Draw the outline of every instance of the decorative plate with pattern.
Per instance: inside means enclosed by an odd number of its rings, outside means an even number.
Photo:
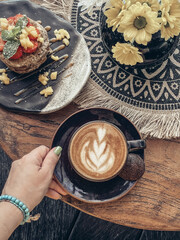
[[[145,65],[144,68],[137,66],[132,67],[118,64],[112,57],[112,56],[107,50],[106,43],[103,39],[102,31],[105,23],[105,19],[102,20],[104,14],[101,8],[95,6],[93,12],[90,16],[87,11],[81,11],[80,6],[78,9],[77,1],[74,1],[72,16],[72,25],[84,36],[91,54],[92,64],[92,76],[94,81],[95,81],[108,92],[115,97],[129,104],[140,107],[150,109],[167,110],[171,109],[172,110],[180,108],[180,41],[179,36],[175,45],[171,55],[162,62],[162,60],[156,62],[156,64]]]

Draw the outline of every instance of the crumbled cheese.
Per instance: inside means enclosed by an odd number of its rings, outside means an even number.
[[[70,39],[70,35],[67,30],[63,29],[59,29],[58,31],[57,28],[54,32],[55,35],[57,40],[61,40],[65,38],[69,40]]]
[[[23,38],[28,36],[28,31],[27,33],[26,29],[27,28],[23,29],[22,28],[20,38]]]
[[[20,40],[21,46],[25,48],[25,49],[30,48],[32,48],[34,46],[32,42],[30,41],[29,37],[23,38],[20,37]]]
[[[63,39],[63,35],[59,34],[57,34],[55,35],[57,40],[62,40]]]
[[[59,29],[58,31],[56,28],[55,32],[55,36],[57,34],[61,34],[63,37],[64,38],[70,39],[70,35],[67,30],[63,29]]]
[[[55,61],[58,61],[60,58],[58,56],[54,56],[52,53],[51,58],[52,59]]]
[[[44,86],[48,84],[47,83],[49,79],[47,76],[48,76],[48,72],[43,73],[45,74],[40,74],[38,77],[38,79]]]
[[[21,46],[25,48],[25,49],[30,48],[32,48],[34,46],[32,42],[30,40],[28,36],[30,33],[33,37],[34,35],[31,34],[31,32],[34,34],[37,34],[36,30],[35,31],[36,33],[34,33],[35,26],[34,28],[33,25],[30,32],[29,28],[32,26],[28,27],[27,27],[23,29],[22,28],[22,33],[20,35],[20,40]],[[36,37],[38,35],[35,36]]]
[[[57,78],[57,70],[56,72],[52,72],[50,76],[51,80],[56,80]]]
[[[6,71],[6,69],[2,68],[4,69],[0,69],[0,73],[5,73]]]
[[[67,47],[69,44],[69,40],[65,38],[64,37],[63,42]]]
[[[40,94],[45,96],[46,97],[47,97],[53,94],[53,90],[52,87],[47,87],[47,88],[42,90],[40,93]]]
[[[30,34],[31,35],[35,38],[39,37],[38,36],[38,34],[36,30],[35,31],[31,31]]]
[[[33,26],[28,26],[24,28],[28,33],[33,32],[31,31],[36,31],[36,28]]]
[[[0,25],[2,30],[4,30],[8,29],[8,24],[9,26],[8,20],[5,18],[0,18]]]
[[[29,36],[27,34],[23,33],[20,35],[20,39],[22,40],[27,38]]]
[[[49,73],[50,72],[44,72],[44,74],[43,75],[47,77],[48,77]]]
[[[35,27],[33,26],[28,26],[30,27],[26,27],[25,30],[28,34],[36,38],[38,37],[38,34]]]
[[[44,43],[44,38],[42,37],[38,37],[37,41],[43,43]]]
[[[3,72],[1,76],[0,74],[0,79],[2,83],[6,85],[10,84],[10,79],[7,75],[7,74]]]

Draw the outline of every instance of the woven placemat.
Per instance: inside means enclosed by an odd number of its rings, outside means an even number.
[[[149,136],[159,138],[173,138],[180,137],[180,42],[179,38],[170,56],[161,62],[143,67],[131,67],[120,65],[116,63],[107,49],[102,39],[102,23],[101,21],[103,12],[101,7],[95,6],[90,14],[80,6],[78,0],[58,0],[54,1],[48,0],[44,0],[43,5],[63,17],[70,21],[73,26],[84,36],[91,55],[92,65],[92,70],[90,78],[87,84],[75,101],[79,106],[84,108],[91,107],[106,107],[117,111],[123,114],[131,120],[145,137]]]

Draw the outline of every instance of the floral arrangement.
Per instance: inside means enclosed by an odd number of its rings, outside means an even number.
[[[105,0],[106,4],[108,4],[104,13],[107,18],[106,22],[107,22],[109,28],[112,27],[112,31],[116,31],[115,30],[123,35],[125,41],[124,43],[118,42],[112,48],[113,57],[122,64],[130,65],[134,65],[138,63],[143,63],[143,58],[142,53],[137,46],[138,44],[143,45],[147,45],[151,41],[153,34],[154,34],[160,31],[161,37],[166,41],[170,38],[172,38],[179,35],[180,31],[180,2],[177,0],[111,0],[109,1]],[[93,0],[94,4],[98,5],[102,0]]]
[[[143,59],[142,54],[137,47],[133,46],[134,42],[138,44],[146,45],[152,40],[152,35],[159,31],[161,32],[161,38],[165,38],[165,41],[175,36],[178,36],[180,32],[180,3],[176,0],[160,0],[162,1],[154,0],[128,0],[124,1],[120,0],[110,0],[111,7],[103,13],[106,14],[108,27],[112,27],[112,31],[118,30],[117,31],[123,34],[124,40],[128,43],[123,43],[117,42],[117,44],[112,47],[113,56],[116,60],[122,64],[130,65],[134,65],[137,63],[142,63]]]

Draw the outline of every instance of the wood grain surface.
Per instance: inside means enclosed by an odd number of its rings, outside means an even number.
[[[171,231],[180,231],[180,160],[180,139],[169,140],[147,139],[147,147],[145,151],[145,157],[146,171],[143,177],[138,182],[134,189],[126,196],[116,201],[104,204],[94,204],[84,203],[69,196],[65,197],[63,201],[78,209],[96,217],[115,223],[122,225],[141,229]],[[77,110],[77,106],[71,103],[69,106],[55,113],[44,115],[20,114],[10,112],[0,107],[0,120],[1,124],[0,133],[0,145],[4,151],[8,154],[11,159],[15,160],[21,157],[39,145],[44,144],[50,147],[51,146],[52,138],[59,124],[68,116]]]
[[[45,197],[41,203],[32,211],[32,215],[38,213],[42,214],[39,220],[30,224],[26,224],[18,227],[9,239],[10,240],[78,240],[135,240],[180,240],[180,232],[174,231],[154,231],[142,230],[128,227],[116,224],[96,218],[77,210],[61,201],[55,201],[51,199]],[[8,175],[11,165],[11,160],[0,147],[0,193],[2,190]]]

